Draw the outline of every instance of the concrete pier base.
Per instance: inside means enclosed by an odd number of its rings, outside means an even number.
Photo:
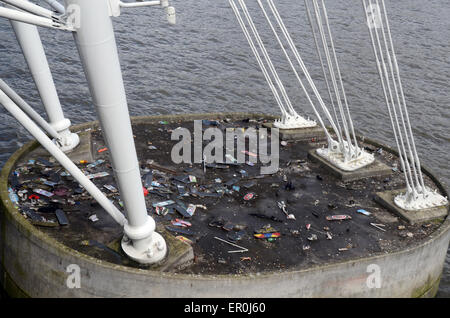
[[[379,177],[391,175],[392,171],[387,165],[383,163],[376,159],[372,164],[355,171],[344,171],[334,166],[329,162],[317,154],[315,149],[308,152],[308,157],[311,161],[316,162],[320,164],[332,174],[343,181],[352,181],[372,177]]]
[[[298,263],[288,268],[274,269],[273,259],[276,254],[269,255],[261,265],[270,269],[265,271],[254,270],[258,264],[254,263],[248,272],[232,274],[223,273],[181,272],[174,270],[179,265],[188,263],[191,258],[190,246],[184,245],[177,251],[164,229],[156,228],[167,240],[173,260],[167,260],[163,268],[145,268],[115,263],[89,254],[77,245],[71,248],[70,243],[75,239],[85,239],[77,236],[67,241],[56,240],[55,235],[31,224],[12,203],[8,195],[8,179],[20,161],[38,147],[37,142],[30,142],[15,152],[5,164],[0,175],[0,284],[12,297],[171,297],[231,297],[235,298],[282,297],[433,297],[436,293],[441,278],[450,239],[450,219],[437,223],[434,230],[424,237],[400,239],[402,244],[394,248],[382,244],[396,235],[396,224],[386,222],[386,233],[364,225],[371,221],[365,216],[346,209],[346,213],[353,213],[351,221],[327,223],[325,216],[331,213],[325,202],[322,208],[314,206],[314,198],[303,197],[296,202],[303,205],[307,201],[308,208],[298,210],[303,219],[320,229],[324,225],[331,226],[336,233],[343,233],[354,224],[358,227],[350,233],[368,231],[350,249],[342,253],[334,252],[332,257],[322,261],[316,256],[311,264]],[[133,125],[174,120],[174,127],[181,120],[229,118],[237,120],[262,116],[247,114],[190,114],[133,118]],[[304,172],[308,177],[299,177],[296,184],[302,193],[322,192],[321,201],[328,195],[327,178],[317,183],[314,173]],[[313,252],[318,253],[341,237],[336,234],[331,242],[323,238],[313,243],[309,251],[302,251],[301,241],[297,241],[298,249],[286,249],[292,256],[296,253],[301,256],[300,262]],[[449,195],[446,189],[428,169],[422,168],[430,186],[437,187],[444,197]],[[296,241],[300,238],[283,234],[282,238],[272,244],[274,253],[278,253],[288,240]],[[373,253],[367,253],[361,241],[371,237],[381,244]],[[375,288],[367,283],[373,276],[374,265],[378,266],[382,288]],[[72,288],[70,284],[73,278],[71,270],[75,264],[80,270],[80,288]],[[350,191],[337,186],[333,191],[348,200]],[[203,215],[208,223],[208,216],[215,212],[212,207],[195,215],[197,219]],[[265,243],[258,241],[251,248],[271,251]],[[367,143],[395,154],[390,148],[366,139]],[[76,129],[98,128],[98,122],[79,125]],[[205,240],[206,253],[212,253],[214,242]],[[254,207],[265,207],[268,198],[259,198]],[[245,215],[250,206],[248,202],[239,209],[235,210]],[[299,154],[303,145],[298,144],[291,148]],[[228,249],[224,248],[218,256],[226,258]],[[110,245],[104,241],[107,246],[117,251],[120,244]],[[251,264],[243,261],[236,255],[236,264]],[[94,161],[99,154],[93,145]],[[305,236],[309,235],[302,224],[301,231]],[[318,213],[319,217],[309,212],[313,209]],[[116,232],[113,239],[120,237],[120,232]],[[102,213],[98,218],[108,221]],[[193,265],[202,261],[197,257]],[[308,152],[301,150],[302,158]],[[301,183],[309,187],[300,189]],[[269,295],[260,292],[270,290]],[[267,180],[268,185],[276,181]],[[232,266],[231,261],[224,266]],[[267,222],[258,220],[262,225]],[[375,216],[377,211],[371,209]]]
[[[394,202],[394,198],[398,195],[406,192],[406,188],[401,190],[396,190],[392,191],[380,192],[376,193],[374,200],[382,206],[397,215],[409,222],[411,224],[421,223],[438,219],[442,219],[446,217],[448,213],[448,206],[443,206],[427,209],[423,209],[415,211],[409,211],[399,208]]]
[[[326,140],[326,136],[324,130],[319,126],[311,128],[293,129],[280,129],[279,131],[280,135],[280,139],[284,141],[294,141],[292,140],[301,141],[314,142]],[[273,123],[264,123],[263,126],[270,129],[273,127]]]

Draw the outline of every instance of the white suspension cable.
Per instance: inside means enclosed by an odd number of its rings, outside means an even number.
[[[286,113],[286,110],[275,86],[274,85],[272,80],[268,73],[268,72],[259,54],[253,41],[250,36],[248,29],[247,29],[243,20],[240,14],[236,5],[233,0],[229,0],[230,5],[232,8],[247,40],[256,59],[273,94],[275,98],[278,105],[282,111]]]
[[[411,136],[409,136],[403,113],[402,104],[400,100],[399,91],[397,85],[396,77],[394,73],[394,69],[392,63],[391,54],[386,38],[384,26],[384,23],[381,23],[380,25],[384,43],[386,51],[387,59],[389,67],[391,73],[392,81],[394,86],[394,90],[399,110],[401,122],[409,154],[407,158],[411,161],[412,171],[414,175],[415,179],[415,186],[417,190],[421,188],[418,178],[415,159],[414,155],[412,152],[410,140]],[[379,8],[378,0],[375,2]]]
[[[314,40],[316,48],[319,58],[322,70],[326,84],[330,100],[337,125],[340,132],[342,133],[342,131],[336,110],[336,108],[332,94],[331,89],[329,82],[322,55],[317,37],[316,31],[314,26],[310,10],[310,6],[309,5],[308,0],[304,0],[305,5],[308,19],[309,22],[312,30]]]
[[[315,106],[298,73],[289,55],[286,50],[271,21],[261,1],[262,0],[257,0],[258,3],[265,17],[281,48],[287,59],[289,64],[297,79],[308,100],[312,107],[314,112],[326,134],[329,139],[331,139],[331,137],[322,119]]]
[[[356,151],[355,154],[357,157],[359,150],[358,144],[354,128],[353,121],[350,114],[350,111],[343,81],[336,52],[332,35],[331,30],[329,23],[328,16],[324,0],[322,0],[322,7],[327,28],[330,40],[332,51],[334,58],[339,79],[342,91],[343,96],[348,118],[350,128],[354,139]]]
[[[39,26],[47,27],[57,29],[69,31],[74,31],[73,28],[61,22],[48,18],[29,13],[13,9],[8,8],[0,7],[0,17],[3,17],[12,20],[31,24]]]
[[[332,63],[327,41],[323,27],[323,24],[317,1],[313,1],[314,11],[316,19],[317,24],[319,29],[319,32],[322,42],[323,49],[325,53],[328,68],[331,78],[331,80],[336,97],[337,103],[343,126],[344,133],[346,137],[348,145],[347,150],[343,143],[341,145],[341,151],[345,154],[346,160],[349,160],[352,155],[352,149],[348,126],[342,104],[341,97],[337,83],[334,67]]]
[[[26,0],[0,0],[0,1],[33,14],[51,19],[58,21],[59,21],[59,17],[51,11],[38,5],[32,3]]]
[[[314,83],[292,39],[277,9],[271,0],[267,0],[272,13],[281,29],[284,36],[288,43],[291,50],[294,54],[298,63],[302,70],[317,99],[318,99],[319,103],[327,117],[333,129],[339,140],[342,140],[340,133],[336,126],[332,117]]]
[[[403,152],[403,156],[407,173],[410,179],[410,182],[413,194],[416,195],[417,191],[414,181],[413,175],[407,153],[405,143],[402,132],[400,124],[399,117],[397,113],[397,109],[395,101],[392,90],[391,85],[390,77],[387,68],[384,55],[383,50],[378,31],[378,28],[375,27],[375,36],[380,54],[381,58],[381,63],[386,81],[388,84],[387,86],[392,106],[397,131],[400,138],[400,143],[401,149],[398,149]],[[372,1],[368,0],[371,7],[373,6]],[[380,20],[380,25],[384,22]],[[405,136],[406,139],[409,136]],[[389,52],[386,53],[389,54]]]
[[[392,111],[385,81],[385,77],[383,73],[382,67],[377,48],[373,32],[372,27],[369,23],[370,18],[368,12],[368,7],[365,0],[362,0],[364,11],[364,15],[366,16],[368,23],[368,27],[374,53],[378,71],[383,90],[388,111],[392,126],[397,147],[399,151],[399,158],[401,165],[403,171],[405,175],[405,179],[408,192],[411,192],[413,185],[411,185],[408,172],[407,173],[406,165],[402,149],[400,145],[399,136],[396,127]]]
[[[385,4],[385,0],[382,0],[383,7],[386,24],[387,31],[390,42],[392,53],[394,65],[396,71],[399,84],[400,93],[401,95],[406,118],[408,129],[411,137],[411,141],[418,172],[421,186],[423,191],[425,190],[425,186],[424,182],[419,158],[415,143],[415,141],[410,122],[408,110],[406,104],[406,100],[404,95],[402,83],[398,64],[394,46],[393,43],[390,27]]]
[[[65,7],[56,0],[44,0],[44,2],[45,2],[50,6],[56,11],[61,14],[65,14]]]
[[[284,87],[273,64],[262,41],[245,4],[243,0],[238,0],[239,4],[240,4],[247,21],[262,51],[266,61],[269,67],[281,92],[290,113],[293,114],[294,111],[290,100]]]
[[[0,78],[0,89],[32,119],[35,122],[47,132],[47,133],[58,141],[62,138],[55,129],[46,121],[11,88]]]

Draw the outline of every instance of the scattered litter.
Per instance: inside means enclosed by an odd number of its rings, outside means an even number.
[[[107,172],[98,172],[100,173],[90,174],[86,176],[89,179],[95,179],[103,177],[109,176],[109,173]]]
[[[108,148],[104,147],[106,148],[99,149],[98,152],[99,153],[100,153],[104,152],[108,150]]]
[[[359,209],[358,211],[357,209],[357,213],[363,214],[367,216],[370,216],[371,214],[371,213],[363,209]]]
[[[175,204],[176,203],[172,200],[168,200],[166,201],[155,203],[154,202],[153,207],[162,207]]]
[[[55,214],[59,223],[61,226],[65,226],[69,224],[69,222],[66,215],[63,210],[59,209],[58,208],[55,212]]]
[[[189,182],[192,183],[197,183],[197,178],[195,176],[191,175],[189,175]]]
[[[172,232],[185,235],[191,236],[195,234],[192,230],[185,228],[179,227],[167,226],[165,227],[168,231]]]
[[[382,231],[387,231],[381,227],[385,227],[385,225],[383,224],[370,223],[370,225],[371,225]]]
[[[281,237],[281,233],[277,232],[273,233],[256,233],[255,232],[254,237],[260,239],[277,238]]]
[[[239,250],[229,251],[227,252],[230,253],[237,253],[248,252],[248,249],[241,246],[237,245],[233,243],[217,237],[214,237],[214,239],[218,240],[225,243],[235,247],[239,248]]]
[[[325,218],[329,221],[335,221],[348,220],[352,219],[352,217],[348,215],[331,215],[333,216],[328,216]]]
[[[230,241],[235,242],[240,241],[246,234],[246,232],[242,230],[240,231],[232,231],[227,234],[227,237]]]
[[[190,227],[193,225],[189,222],[184,220],[178,219],[176,219],[171,221],[172,225],[176,226],[185,227]]]
[[[248,201],[254,198],[255,196],[256,195],[252,192],[248,193],[243,197],[245,198],[242,198],[246,201]]]
[[[92,222],[96,222],[100,220],[99,219],[96,214],[92,214],[94,215],[91,215],[88,219],[92,221]]]
[[[311,234],[307,239],[310,241],[314,241],[318,240],[318,238],[316,234]]]
[[[50,192],[40,189],[33,189],[33,192],[43,195],[47,197],[52,197],[54,194]]]
[[[107,184],[103,186],[105,187],[103,188],[105,188],[111,192],[114,193],[118,192],[117,191],[117,190],[114,186]]]
[[[287,207],[285,202],[283,201],[279,201],[281,202],[277,202],[278,206],[283,212],[287,217],[287,219],[294,220],[296,220],[295,216],[293,214],[289,214],[287,211]]]
[[[164,216],[168,214],[169,210],[166,206],[157,206],[156,205],[155,210],[158,216],[159,215]]]
[[[192,243],[194,242],[189,239],[183,236],[176,236],[176,240],[177,239],[190,245],[194,244]]]

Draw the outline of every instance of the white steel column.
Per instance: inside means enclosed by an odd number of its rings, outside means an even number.
[[[79,27],[74,34],[75,41],[79,52],[95,107],[97,111],[103,134],[109,150],[116,179],[128,218],[128,222],[124,228],[125,235],[122,241],[122,248],[129,257],[141,263],[156,263],[165,257],[167,249],[165,242],[161,235],[155,232],[155,221],[148,215],[143,192],[141,178],[129,114],[112,22],[110,15],[108,0],[66,0],[66,12],[78,5],[80,16]]]
[[[50,125],[58,132],[61,137],[62,144],[60,149],[64,151],[69,151],[76,147],[79,143],[79,139],[78,135],[70,132],[69,128],[71,124],[70,120],[64,117],[61,105],[58,96],[40,37],[36,26],[21,22],[11,20],[11,24],[16,35],[18,41],[35,83],[41,98],[50,122]]]

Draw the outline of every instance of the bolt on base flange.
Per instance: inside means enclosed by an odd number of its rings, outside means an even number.
[[[123,251],[133,260],[139,263],[144,264],[153,264],[157,263],[161,261],[166,257],[167,251],[167,246],[163,237],[159,233],[153,232],[150,242],[147,249],[142,251],[136,249],[133,245],[133,241],[125,235],[122,239],[121,244]]]
[[[72,150],[78,146],[80,142],[80,139],[78,135],[69,131],[68,130],[68,134],[62,134],[61,139],[59,140],[53,139],[53,142],[57,145],[60,150],[64,152],[68,152]]]

